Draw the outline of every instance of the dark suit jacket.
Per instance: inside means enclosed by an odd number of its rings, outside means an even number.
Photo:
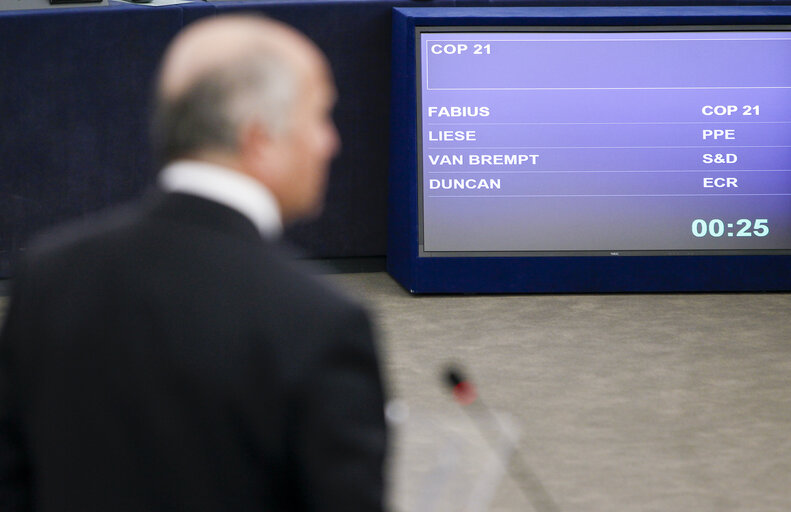
[[[241,214],[215,203],[184,194],[165,194],[102,220],[46,236],[21,261],[0,343],[0,511],[30,510],[68,512],[241,511],[380,511],[382,506],[382,466],[385,448],[382,385],[368,321],[362,308],[301,272]]]

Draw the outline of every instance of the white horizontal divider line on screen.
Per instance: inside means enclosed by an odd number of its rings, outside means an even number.
[[[455,122],[424,122],[424,126],[444,126],[448,125],[459,126],[468,126],[472,125],[476,126],[497,125],[673,125],[696,124],[791,124],[791,121],[682,121],[646,122],[642,121],[632,122],[468,122],[460,120]]]
[[[701,146],[620,146],[616,147],[596,146],[550,146],[546,147],[538,146],[478,146],[456,147],[432,146],[428,146],[423,149],[428,150],[457,151],[466,150],[483,150],[516,149],[682,149],[687,148],[698,149],[702,148],[715,150],[716,149],[757,148],[791,148],[791,145],[725,145],[721,146],[709,145],[703,145]]]
[[[755,38],[751,37],[739,38],[637,38],[633,39],[621,38],[613,38],[607,39],[603,38],[553,39],[550,38],[540,39],[435,39],[428,37],[425,40],[427,44],[447,43],[451,44],[459,42],[494,42],[498,43],[521,42],[540,42],[544,43],[565,42],[587,43],[590,42],[619,42],[623,41],[640,42],[658,41],[665,42],[690,41],[700,42],[717,41],[738,41],[742,42],[761,41],[787,41],[791,39],[787,37],[777,37]]]
[[[742,89],[746,90],[761,89],[791,89],[791,86],[720,86],[680,87],[509,87],[497,88],[493,87],[487,88],[465,88],[459,87],[447,88],[431,87],[427,85],[426,90],[433,91],[459,91],[463,90],[472,91],[517,91],[521,90],[532,91],[564,91],[587,90],[735,90]]]
[[[711,193],[707,194],[539,194],[509,195],[501,194],[479,195],[428,195],[428,197],[435,198],[538,198],[545,197],[549,198],[566,197],[722,197],[745,196],[791,196],[791,193]]]
[[[490,170],[469,170],[469,169],[453,171],[423,171],[427,174],[500,174],[523,173],[527,174],[544,173],[708,173],[737,172],[791,172],[791,169],[767,169],[763,170],[757,169],[743,169],[718,168],[714,169],[699,169],[677,170],[575,170],[508,170],[504,171]]]

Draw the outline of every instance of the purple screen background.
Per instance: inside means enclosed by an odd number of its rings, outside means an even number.
[[[627,33],[513,32],[422,33],[420,37],[422,246],[425,252],[518,251],[649,251],[791,250],[791,65],[791,32],[631,32]],[[475,155],[538,155],[533,163],[491,165],[473,164]],[[443,107],[488,107],[489,116],[449,117],[428,110]],[[693,236],[693,220],[723,220],[723,236]],[[770,233],[758,237],[752,228],[739,235],[739,219],[765,219]],[[703,106],[735,106],[737,111],[722,115],[704,115]],[[730,161],[704,163],[704,154]],[[469,46],[463,53],[449,53],[461,43]],[[704,130],[721,130],[718,137],[704,135]],[[477,188],[480,183],[499,183],[499,187]],[[451,140],[440,140],[444,131],[452,134]],[[453,140],[459,131],[463,140]]]

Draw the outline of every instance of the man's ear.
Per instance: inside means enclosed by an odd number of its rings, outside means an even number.
[[[242,124],[239,128],[238,139],[240,155],[246,158],[249,157],[256,160],[266,156],[271,137],[267,130],[259,122],[251,121]]]
[[[241,125],[239,129],[238,138],[239,159],[244,167],[244,171],[265,183],[269,174],[278,166],[274,140],[269,129],[259,122],[251,121]]]

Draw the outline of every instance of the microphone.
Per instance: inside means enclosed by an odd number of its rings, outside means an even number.
[[[560,512],[559,508],[547,491],[536,474],[525,461],[512,435],[502,426],[497,418],[486,405],[477,392],[474,386],[457,367],[451,366],[446,369],[444,382],[451,388],[455,400],[459,403],[472,419],[476,427],[484,438],[497,453],[500,449],[496,441],[489,434],[483,416],[490,423],[495,426],[502,436],[509,440],[509,451],[502,462],[506,470],[530,503],[536,512]]]

